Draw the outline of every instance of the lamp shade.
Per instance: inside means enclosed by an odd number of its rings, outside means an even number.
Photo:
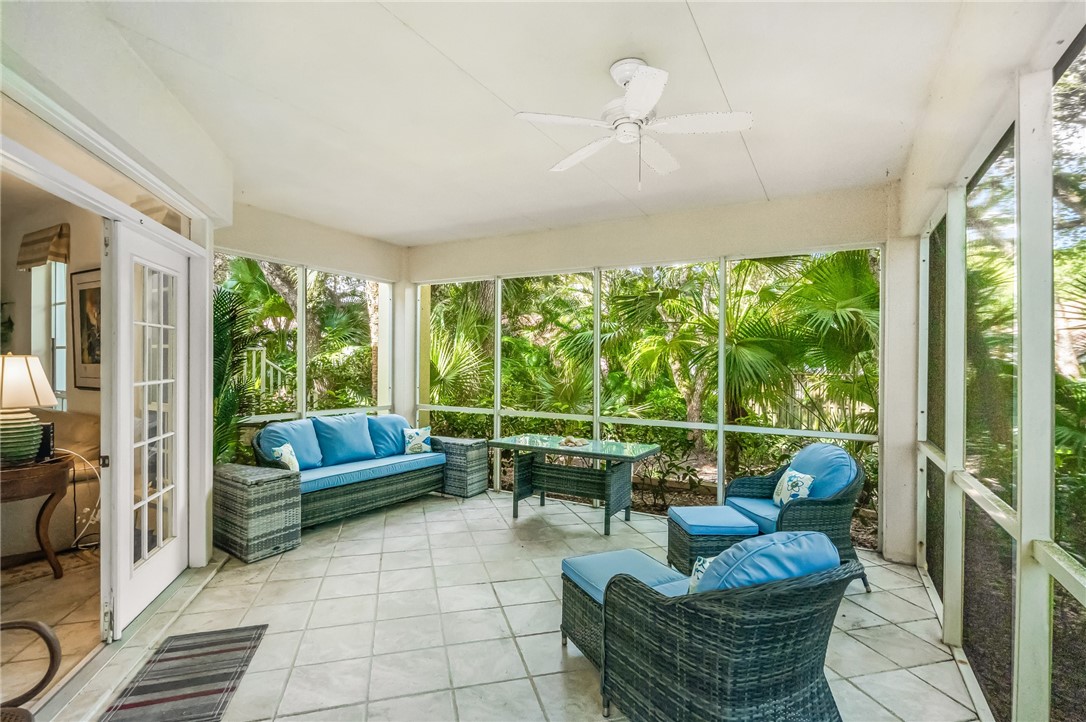
[[[57,404],[57,399],[50,385],[40,361],[35,355],[0,355],[0,408],[10,409],[53,406]]]

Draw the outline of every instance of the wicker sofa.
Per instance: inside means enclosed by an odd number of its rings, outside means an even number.
[[[434,492],[450,491],[462,495],[477,493],[485,488],[486,440],[462,440],[431,437],[432,452],[406,455],[404,432],[409,426],[407,420],[397,415],[367,416],[360,413],[329,417],[310,417],[295,421],[271,423],[253,436],[252,445],[258,463],[264,466],[283,467],[275,458],[274,449],[290,442],[300,466],[301,528],[351,516]],[[481,486],[476,482],[481,467],[483,481]],[[447,453],[456,462],[449,465]]]
[[[600,670],[603,715],[608,717],[612,701],[634,722],[653,720],[764,722],[783,720],[837,722],[841,719],[823,670],[832,625],[847,585],[862,574],[862,565],[855,561],[842,562],[833,545],[819,532],[781,532],[749,538],[735,545],[712,562],[719,567],[712,583],[706,584],[715,567],[707,569],[695,593],[688,593],[690,579],[636,550],[624,550],[568,559],[563,563],[562,640],[571,639]]]

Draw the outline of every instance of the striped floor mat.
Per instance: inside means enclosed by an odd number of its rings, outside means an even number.
[[[100,722],[218,722],[222,717],[268,626],[260,625],[168,637],[100,719]]]

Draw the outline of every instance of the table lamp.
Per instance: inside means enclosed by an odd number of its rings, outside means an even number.
[[[11,466],[30,463],[36,458],[43,433],[41,421],[29,411],[29,407],[50,407],[58,403],[38,357],[31,355],[14,355],[10,354],[0,356],[0,465]]]

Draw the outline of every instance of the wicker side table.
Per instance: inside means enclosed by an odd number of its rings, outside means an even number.
[[[446,437],[432,437],[432,449],[446,454],[444,485],[443,493],[464,497],[470,497],[486,491],[488,484],[488,473],[489,457],[487,439],[465,439]]]
[[[229,464],[214,467],[213,520],[213,539],[216,546],[248,563],[300,546],[301,502],[299,473],[285,469]]]

